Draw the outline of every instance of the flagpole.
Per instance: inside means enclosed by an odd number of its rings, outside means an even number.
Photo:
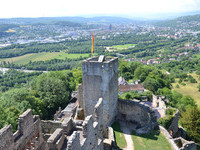
[[[91,55],[93,54],[94,50],[94,31],[93,33],[92,42]]]

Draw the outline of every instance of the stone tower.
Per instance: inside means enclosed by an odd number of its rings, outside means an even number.
[[[91,115],[96,104],[99,98],[103,98],[103,124],[104,128],[111,124],[115,117],[117,111],[118,93],[118,58],[106,58],[103,56],[98,57],[93,57],[86,60],[82,62],[83,80],[83,101],[84,115],[86,116]]]

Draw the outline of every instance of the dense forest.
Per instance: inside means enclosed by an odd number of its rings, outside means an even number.
[[[10,69],[12,70],[8,70],[5,74],[1,74],[0,77],[0,93],[3,92],[4,92],[14,87],[20,87],[26,84],[34,78],[41,74],[43,72],[39,72],[27,73],[14,70]]]
[[[17,120],[19,115],[29,108],[31,108],[34,114],[40,115],[41,119],[51,119],[56,111],[60,107],[65,108],[68,103],[71,97],[71,93],[76,87],[78,83],[82,81],[80,70],[74,69],[70,71],[55,72],[43,73],[44,74],[38,73],[23,73],[15,71],[7,72],[3,78],[4,80],[1,79],[1,84],[4,84],[4,90],[9,89],[8,91],[4,92],[0,95],[0,128],[7,124],[12,124],[15,131],[17,127]],[[20,79],[23,84],[19,85]],[[7,80],[8,78],[13,80]],[[14,86],[16,88],[10,88]],[[12,77],[15,75],[17,77]]]

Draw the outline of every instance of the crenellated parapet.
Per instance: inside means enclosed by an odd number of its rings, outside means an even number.
[[[3,150],[13,150],[14,148],[14,138],[12,130],[12,126],[10,125],[8,125],[6,126],[0,130],[0,149]]]
[[[18,127],[17,131],[13,134],[11,125],[7,126],[6,126],[0,130],[0,146],[2,150],[20,150],[32,148],[37,149],[41,149],[41,148],[45,150],[46,148],[46,146],[42,135],[41,122],[39,118],[39,116],[33,116],[32,113],[31,109],[26,110],[23,114],[19,116],[18,123]]]

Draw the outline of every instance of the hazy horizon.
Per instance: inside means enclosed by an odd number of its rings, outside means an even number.
[[[180,14],[195,12],[200,11],[200,1],[198,0],[139,0],[141,1],[135,0],[124,0],[123,2],[119,2],[112,0],[108,1],[104,0],[98,1],[87,0],[83,1],[75,0],[71,1],[61,0],[53,1],[41,0],[43,1],[37,0],[20,0],[16,1],[10,0],[0,2],[1,6],[4,6],[0,10],[0,18],[21,18],[21,17],[25,18],[46,17],[62,17],[67,16],[65,17],[78,16],[86,17],[101,16],[117,16],[131,18],[140,18],[153,19],[161,17],[172,17],[180,16]]]

